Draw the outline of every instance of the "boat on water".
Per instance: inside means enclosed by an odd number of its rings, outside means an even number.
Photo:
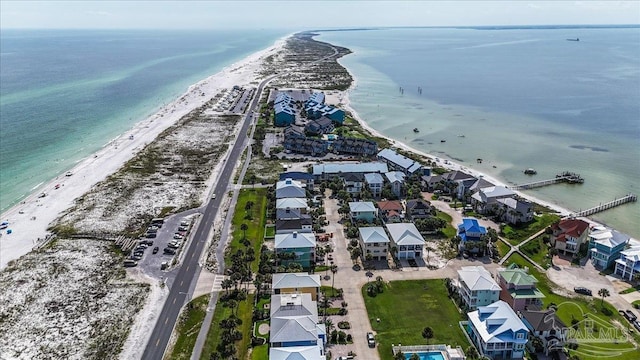
[[[463,134],[459,135],[458,136],[458,137],[463,138],[465,138],[465,135]]]
[[[414,128],[413,131],[415,133],[419,133],[420,130],[418,128]]]
[[[445,143],[447,141],[443,139],[439,141],[442,143]]]
[[[537,173],[537,171],[536,170],[532,168],[527,168],[529,169],[524,170],[524,174],[531,175],[536,175]]]
[[[576,39],[570,38],[572,39],[565,39],[568,41],[580,41],[579,38],[574,38]]]

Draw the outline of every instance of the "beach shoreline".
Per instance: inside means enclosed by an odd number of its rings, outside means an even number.
[[[225,67],[220,71],[188,87],[184,93],[168,104],[161,107],[153,114],[135,123],[130,129],[111,140],[96,152],[78,162],[73,168],[35,188],[21,201],[0,214],[0,220],[8,223],[8,227],[0,233],[0,270],[5,268],[9,262],[16,259],[41,245],[50,234],[47,229],[52,222],[73,205],[75,200],[85,194],[94,186],[114,173],[165,130],[176,123],[185,115],[208,101],[220,92],[235,85],[247,86],[259,80],[261,67],[261,59],[266,56],[280,52],[291,33],[278,39],[271,45]]]

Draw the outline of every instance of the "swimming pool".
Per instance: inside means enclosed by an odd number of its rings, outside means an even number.
[[[445,360],[445,357],[444,357],[442,352],[438,351],[434,351],[436,352],[416,352],[416,353],[419,357],[420,360]],[[405,353],[405,359],[410,359],[413,353]]]

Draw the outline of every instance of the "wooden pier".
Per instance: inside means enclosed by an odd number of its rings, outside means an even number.
[[[562,183],[577,184],[582,184],[585,180],[579,176],[581,175],[566,171],[562,173],[557,175],[552,179],[543,180],[512,186],[508,187],[509,189],[514,190],[523,190],[535,188],[554,184],[564,182]]]
[[[606,203],[605,204],[601,204],[595,207],[588,209],[580,211],[574,214],[575,217],[588,216],[600,212],[631,202],[637,201],[637,196],[634,194],[628,194],[625,196]]]

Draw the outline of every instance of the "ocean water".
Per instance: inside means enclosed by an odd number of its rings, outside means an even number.
[[[592,207],[632,192],[640,196],[640,28],[554,29],[474,29],[430,28],[324,32],[317,39],[350,48],[355,52],[339,60],[357,77],[357,85],[350,95],[352,106],[367,123],[384,134],[418,149],[445,159],[450,159],[512,184],[551,178],[565,170],[576,172],[586,178],[583,185],[554,185],[526,191],[536,197],[575,211]],[[640,203],[632,203],[592,216],[598,220],[640,239]],[[529,177],[522,172],[529,167],[536,168],[538,175]],[[482,165],[476,162],[477,157],[483,159]],[[411,130],[416,127],[421,131],[416,134]],[[570,37],[581,41],[567,41]]]
[[[188,86],[221,70],[226,66],[270,45],[287,33],[283,30],[249,31],[47,31],[1,30],[0,35],[0,211],[4,211],[30,193],[36,191],[41,184],[65,172],[82,159],[98,150],[111,140],[186,91]]]

